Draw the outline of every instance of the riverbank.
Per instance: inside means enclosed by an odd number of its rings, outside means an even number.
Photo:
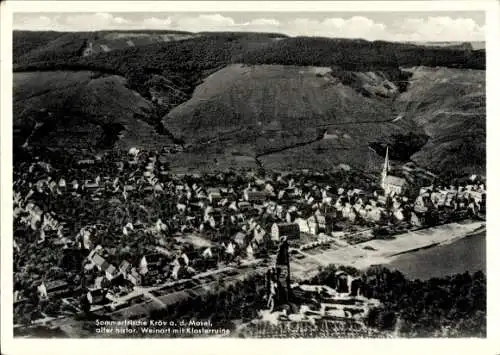
[[[291,264],[292,276],[298,280],[304,280],[310,278],[318,271],[313,269],[319,266],[324,267],[331,264],[350,266],[362,270],[374,265],[387,265],[406,254],[410,255],[426,249],[430,250],[437,247],[455,242],[470,235],[485,232],[486,227],[486,223],[482,221],[473,221],[467,220],[405,233],[396,235],[392,239],[382,240],[374,240],[346,247],[330,250],[309,251],[306,253],[302,253],[305,257],[299,260],[293,260]]]
[[[404,254],[395,258],[386,265],[390,270],[397,270],[403,273],[409,279],[415,279],[426,280],[435,277],[439,278],[461,273],[468,272],[472,274],[477,271],[481,271],[486,274],[486,231],[477,233],[473,233],[463,238],[448,243],[444,243],[429,249],[425,249],[412,253]]]

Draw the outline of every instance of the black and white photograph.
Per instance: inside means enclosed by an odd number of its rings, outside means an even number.
[[[365,11],[361,5],[348,11],[245,11],[218,11],[215,5],[211,11],[87,12],[13,12],[12,20],[12,181],[10,185],[12,201],[1,201],[12,210],[11,234],[2,234],[2,250],[11,239],[12,290],[1,288],[12,295],[12,330],[14,339],[232,338],[243,339],[322,338],[338,339],[483,338],[492,336],[487,330],[486,214],[489,183],[486,172],[486,11]]]

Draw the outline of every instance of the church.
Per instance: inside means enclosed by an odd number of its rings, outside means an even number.
[[[407,186],[407,181],[403,178],[388,174],[390,170],[389,157],[389,151],[387,146],[386,153],[384,165],[381,176],[381,186],[384,191],[386,195],[397,194],[402,194],[405,190]]]

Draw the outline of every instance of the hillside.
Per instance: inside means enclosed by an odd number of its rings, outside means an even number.
[[[349,72],[349,84],[343,79],[346,73],[328,68],[272,65],[249,66],[240,64],[229,66],[209,76],[195,91],[191,99],[172,110],[163,121],[168,130],[191,146],[191,155],[214,156],[216,161],[223,166],[226,159],[255,157],[261,167],[274,169],[332,167],[343,162],[360,169],[378,169],[387,144],[391,146],[392,160],[411,161],[438,173],[457,173],[484,172],[485,160],[485,71],[421,67],[408,69],[412,76],[404,93],[382,72]]]
[[[342,70],[364,71],[383,70],[387,73],[392,72],[393,79],[399,81],[399,66],[440,66],[485,69],[485,51],[468,51],[450,48],[429,48],[425,46],[377,41],[317,38],[287,38],[279,34],[267,33],[240,33],[236,32],[218,33],[199,33],[188,39],[168,42],[155,42],[148,45],[120,48],[109,52],[96,50],[93,55],[84,56],[86,50],[94,37],[105,38],[138,35],[133,32],[109,31],[107,32],[84,32],[63,34],[55,40],[45,43],[21,56],[14,56],[14,71],[85,69],[104,71],[120,75],[128,78],[130,86],[147,98],[150,94],[147,84],[152,75],[162,75],[183,92],[189,96],[197,85],[210,73],[230,63],[267,64],[338,67]],[[24,32],[15,31],[14,36],[15,47],[19,47],[16,43],[25,41]],[[54,36],[52,32],[43,32],[39,34],[43,38]],[[158,34],[154,30],[150,36],[156,38]],[[114,48],[109,42],[106,47]],[[183,33],[178,36],[189,36]]]
[[[305,37],[297,37],[275,42],[262,49],[244,53],[237,60],[249,64],[317,65],[326,66],[336,65],[348,70],[371,70],[375,68],[393,68],[415,66],[441,66],[462,68],[485,69],[485,53],[481,51],[473,51],[452,47],[436,47],[393,42],[340,39]]]
[[[195,90],[192,99],[172,110],[163,120],[164,124],[171,133],[193,147],[191,153],[197,154],[197,147],[202,146],[204,155],[213,145],[230,156],[251,156],[259,158],[264,167],[283,168],[304,160],[303,167],[313,168],[319,166],[327,167],[348,162],[358,168],[366,168],[371,162],[377,165],[380,158],[369,149],[370,143],[399,134],[410,134],[411,122],[392,123],[397,116],[392,107],[393,100],[399,93],[397,86],[386,77],[383,72],[351,73],[351,85],[343,84],[331,68],[268,65],[250,66],[235,64],[226,67],[211,75]]]
[[[13,121],[15,142],[22,144],[29,138],[29,145],[40,145],[53,147],[124,148],[137,144],[146,145],[164,144],[170,142],[168,137],[158,134],[154,122],[150,122],[154,109],[150,103],[135,92],[126,87],[126,81],[123,77],[86,71],[71,72],[67,71],[48,72],[35,72],[15,73],[13,89],[14,104]]]
[[[411,120],[421,127],[430,138],[426,145],[411,158],[420,165],[429,168],[435,171],[458,174],[479,173],[485,173],[486,161],[486,111],[485,72],[478,70],[464,70],[441,68],[414,68],[408,69],[413,74],[407,91],[400,96],[397,101],[397,106],[407,120]]]
[[[245,167],[286,168],[291,165],[318,168],[328,167],[347,162],[355,168],[378,168],[386,146],[390,145],[395,160],[404,161],[412,160],[435,171],[446,173],[454,170],[464,161],[467,171],[484,170],[484,87],[485,50],[472,50],[467,46],[432,46],[376,41],[316,38],[292,38],[270,33],[164,33],[160,31],[103,31],[83,33],[41,33],[39,43],[34,33],[14,32],[15,108],[16,131],[22,143],[40,117],[51,113],[53,128],[50,135],[70,146],[79,140],[66,128],[84,126],[81,138],[101,130],[103,123],[107,132],[95,146],[159,146],[171,141],[170,132],[185,143],[185,152],[169,157],[172,166],[183,168]],[[40,143],[53,143],[39,135]],[[128,132],[121,140],[117,132]],[[95,131],[90,125],[101,127]],[[413,67],[421,69],[400,70]]]
[[[13,57],[15,63],[38,62],[55,59],[65,56],[82,55],[94,55],[109,52],[114,50],[132,47],[144,46],[157,43],[163,43],[192,38],[197,35],[189,32],[179,31],[163,31],[137,30],[135,31],[106,31],[84,32],[43,32],[21,31],[14,31],[14,42]]]
[[[446,49],[460,49],[468,51],[473,51],[471,50],[477,49],[473,43],[469,42],[434,42],[430,41],[432,42],[405,42],[411,44],[430,47]]]

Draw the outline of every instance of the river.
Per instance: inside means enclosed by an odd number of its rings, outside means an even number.
[[[484,231],[458,240],[452,243],[401,255],[397,257],[387,265],[388,268],[401,271],[406,276],[411,279],[417,279],[425,280],[434,277],[442,277],[467,271],[471,273],[481,270],[486,274],[486,235]]]

